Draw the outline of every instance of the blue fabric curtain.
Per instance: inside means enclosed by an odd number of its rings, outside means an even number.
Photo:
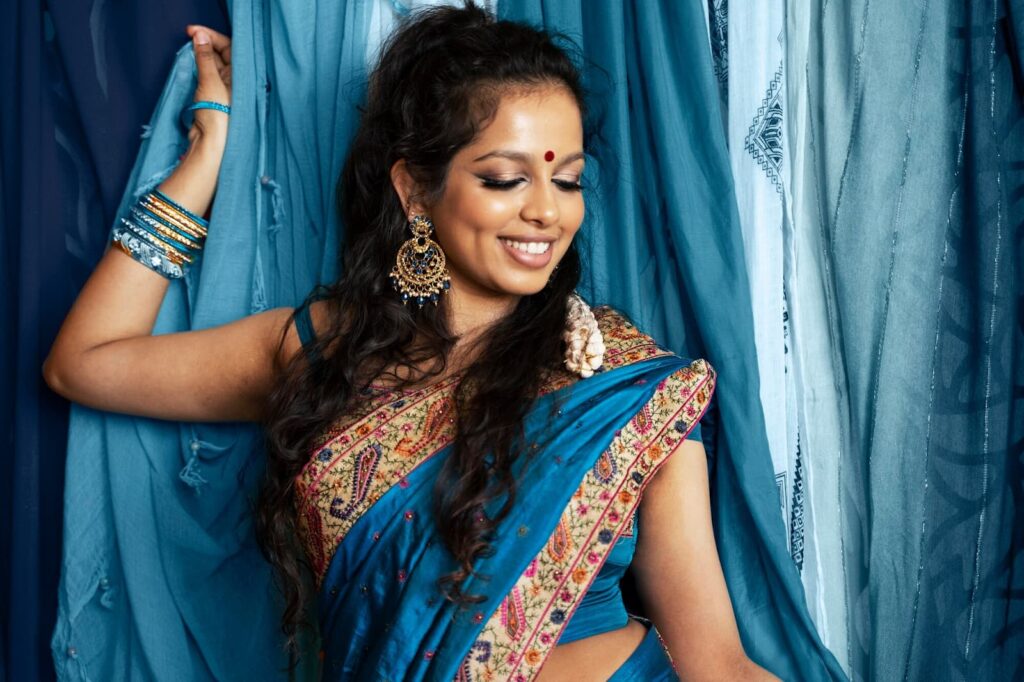
[[[503,0],[498,9],[504,17],[528,21],[564,33],[582,47],[582,58],[589,63],[603,143],[594,148],[597,163],[587,167],[599,189],[590,196],[584,235],[590,242],[590,298],[609,302],[631,313],[643,327],[685,356],[707,357],[719,371],[717,428],[705,428],[705,442],[715,463],[712,488],[717,543],[747,654],[785,679],[843,679],[842,669],[820,641],[806,607],[798,574],[788,552],[760,400],[750,289],[705,12],[700,2],[627,3],[597,12],[583,1]],[[714,503],[725,498],[743,503],[735,506]]]
[[[73,405],[68,446],[64,563],[53,651],[59,674],[68,679],[279,679],[284,662],[278,626],[280,607],[268,568],[255,545],[250,506],[261,474],[262,437],[256,425],[173,423],[100,413]],[[335,278],[338,229],[331,193],[356,116],[373,13],[369,3],[324,3],[311,8],[294,3],[233,3],[233,106],[229,138],[201,265],[173,283],[157,317],[155,334],[207,327],[301,299],[318,279]],[[186,144],[178,115],[196,87],[191,46],[185,46],[178,54],[122,199],[122,208],[168,175]]]
[[[788,678],[844,675],[815,636],[815,626],[853,679],[1014,679],[1023,675],[1024,465],[1024,309],[1020,261],[1024,241],[1024,150],[1022,124],[1024,4],[1019,0],[785,3],[783,256],[796,396],[786,412],[799,423],[809,518],[814,517],[816,582],[803,580],[816,622],[810,621],[779,508],[760,389],[750,264],[733,188],[728,142],[728,12],[725,0],[632,3],[596,13],[580,0],[504,0],[499,13],[566,32],[582,46],[605,138],[588,167],[589,297],[621,307],[683,356],[707,356],[719,372],[718,401],[704,439],[715,464],[713,495],[741,495],[747,513],[728,519],[715,507],[721,553],[748,652]],[[167,174],[183,142],[175,120],[192,87],[190,53],[175,55],[188,22],[227,28],[227,11],[211,0],[129,6],[54,1],[12,3],[6,15],[0,75],[8,99],[0,119],[0,245],[3,468],[0,472],[0,667],[6,680],[48,679],[62,535],[65,565],[52,655],[64,678],[149,676],[212,679],[227,669],[251,679],[275,678],[273,596],[244,511],[260,469],[258,435],[249,426],[172,424],[70,409],[42,385],[38,370],[60,322],[101,252],[119,205]],[[208,245],[200,269],[173,285],[160,313],[156,333],[205,327],[300,299],[314,283],[335,278],[338,228],[332,205],[333,182],[345,152],[368,56],[406,3],[237,3],[231,18],[235,41],[235,114]],[[781,650],[774,635],[781,623],[797,634]],[[245,660],[230,656],[241,648],[262,653]]]
[[[1020,679],[1024,674],[1024,309],[1021,263],[1024,234],[1024,85],[1022,62],[1024,4],[1018,0],[787,3],[786,41],[788,206],[791,267],[788,276],[800,397],[798,401],[810,478],[809,506],[818,513],[819,574],[827,577],[814,591],[833,619],[820,623],[827,640],[854,679]]]
[[[142,123],[147,122],[188,22],[203,22],[217,28],[227,27],[226,14],[217,0],[129,3],[21,0],[5,3],[0,30],[0,90],[5,94],[0,115],[0,284],[0,438],[0,680],[48,680],[55,676],[49,648],[56,613],[61,541],[68,403],[51,393],[42,382],[40,368],[61,321],[100,256],[138,146]]]

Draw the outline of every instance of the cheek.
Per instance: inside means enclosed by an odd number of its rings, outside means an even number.
[[[510,193],[503,193],[485,189],[467,192],[460,206],[461,223],[474,227],[478,232],[492,232],[497,231],[504,227],[510,219],[518,215],[518,205]]]
[[[437,216],[441,218],[438,229],[439,237],[456,249],[471,249],[477,240],[492,237],[501,231],[518,213],[518,206],[510,195],[478,188],[468,188],[454,191],[446,195],[443,206]]]
[[[581,194],[577,194],[562,203],[561,210],[561,224],[563,237],[567,238],[571,240],[579,230],[585,217],[585,204]]]
[[[568,210],[566,218],[563,222],[567,231],[571,231],[573,234],[578,230],[582,223],[585,215],[585,203],[581,193],[577,193]]]

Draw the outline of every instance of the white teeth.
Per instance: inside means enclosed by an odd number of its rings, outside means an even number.
[[[549,242],[519,242],[503,238],[502,241],[512,247],[522,252],[532,254],[541,254],[545,253],[549,250],[551,243]]]

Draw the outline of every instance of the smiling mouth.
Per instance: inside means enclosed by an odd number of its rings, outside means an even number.
[[[499,238],[503,243],[509,247],[525,254],[531,254],[535,255],[544,254],[550,250],[551,242],[520,242],[504,238]]]

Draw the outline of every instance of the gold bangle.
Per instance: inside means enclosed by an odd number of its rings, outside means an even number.
[[[179,220],[173,214],[169,214],[158,207],[151,205],[143,205],[144,208],[154,216],[163,220],[180,230],[184,233],[189,235],[194,239],[198,241],[204,240],[206,236],[205,232],[197,232],[193,226],[184,224]]]
[[[206,227],[199,223],[189,215],[183,212],[177,207],[162,199],[154,193],[149,193],[143,197],[151,204],[176,217],[178,221],[185,223],[197,232],[205,234],[207,232]]]
[[[165,224],[151,213],[137,206],[133,206],[130,210],[134,219],[154,227],[159,226],[174,233],[177,228],[172,228]],[[196,244],[196,248],[202,248],[205,237],[197,238],[194,242],[189,242],[187,236],[180,234],[176,234],[175,239],[183,243]]]
[[[197,240],[205,238],[207,234],[206,230],[198,226],[188,218],[173,208],[168,206],[153,195],[145,195],[143,206],[151,211],[156,215],[166,220],[183,231],[191,235]]]
[[[205,236],[207,232],[206,227],[199,223],[191,217],[183,212],[173,205],[151,193],[147,197],[151,205],[159,208],[165,213],[171,214],[176,218],[178,222],[183,223],[192,231],[198,234]]]
[[[144,214],[141,214],[135,217],[140,217],[151,227],[167,237],[184,246],[198,250],[203,248],[203,243],[190,240],[175,232],[174,230]]]

